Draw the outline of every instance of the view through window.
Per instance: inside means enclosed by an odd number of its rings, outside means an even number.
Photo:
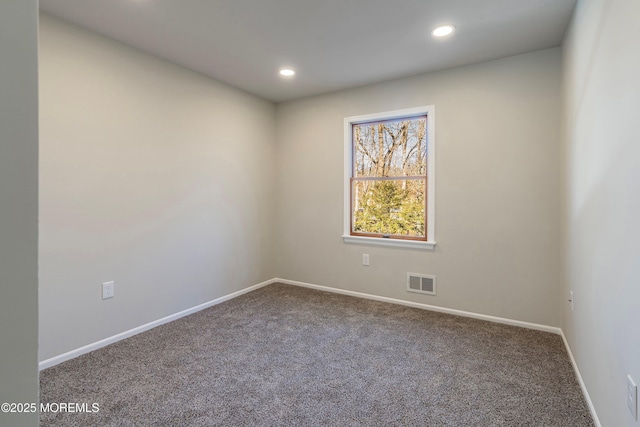
[[[351,211],[351,235],[414,240],[427,240],[427,165],[428,149],[427,114],[351,124],[351,142],[352,156],[350,187]]]

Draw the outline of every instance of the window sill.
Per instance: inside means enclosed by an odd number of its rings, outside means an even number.
[[[383,238],[366,237],[346,235],[342,235],[343,243],[360,244],[382,246],[414,249],[431,250],[435,249],[436,242],[432,241],[425,241],[407,240]]]

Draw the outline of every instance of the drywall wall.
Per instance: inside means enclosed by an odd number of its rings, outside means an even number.
[[[288,279],[552,326],[559,326],[560,251],[561,103],[561,49],[552,49],[467,67],[463,67],[280,104],[277,108],[278,274]],[[436,250],[429,251],[343,244],[343,119],[347,117],[414,107],[434,104],[436,113]],[[406,293],[406,272],[437,274],[438,296]],[[370,254],[371,266],[362,266],[362,253]]]
[[[640,109],[640,57],[636,41],[640,39],[640,2],[625,0],[592,0],[578,2],[573,21],[564,43],[564,60],[567,184],[565,214],[565,255],[566,261],[564,298],[571,289],[574,293],[574,312],[567,303],[563,304],[563,328],[602,426],[640,426],[640,421],[633,419],[627,408],[626,393],[626,377],[629,373],[640,384],[640,236],[640,153],[638,113]]]
[[[206,302],[274,277],[273,220],[275,108],[273,104],[47,15],[42,15],[40,29],[40,190],[40,360],[44,360]],[[101,300],[101,283],[115,280],[115,298]]]
[[[39,386],[37,360],[38,338],[38,232],[37,228],[38,206],[38,49],[37,43],[38,21],[38,2],[31,0],[0,2],[0,51],[2,55],[0,62],[0,323],[0,403],[37,403]],[[0,414],[0,426],[36,426],[38,422],[38,413],[7,413],[3,410]]]

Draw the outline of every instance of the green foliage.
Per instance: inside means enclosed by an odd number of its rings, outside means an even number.
[[[359,194],[358,207],[354,213],[354,231],[359,232],[395,235],[418,236],[424,236],[425,226],[424,181],[405,181],[395,180],[377,180],[372,187],[365,189],[362,185],[362,190]]]

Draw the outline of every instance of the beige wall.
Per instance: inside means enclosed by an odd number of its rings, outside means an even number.
[[[626,375],[630,374],[640,384],[640,232],[638,221],[640,217],[640,123],[640,58],[637,42],[640,38],[640,2],[624,0],[591,0],[579,2],[564,48],[564,72],[566,95],[566,124],[567,194],[565,210],[566,283],[563,292],[565,296],[573,289],[575,297],[574,312],[564,303],[563,328],[600,420],[603,426],[638,426],[640,422],[632,419],[626,404]]]
[[[274,105],[200,75],[43,14],[41,21],[40,62],[40,172],[40,360],[46,359],[275,277],[273,218],[275,109]],[[115,299],[101,300],[101,282],[115,280]]]
[[[38,204],[38,97],[37,93],[38,65],[37,49],[38,7],[37,1],[20,1],[0,2],[0,87],[0,403],[38,403],[38,376],[37,359],[38,337],[38,237],[37,226]],[[12,414],[0,413],[0,426],[36,426],[38,422],[38,413]]]
[[[561,49],[552,49],[467,67],[458,68],[281,104],[277,106],[278,274],[283,278],[547,325],[559,326],[561,170]],[[347,117],[432,104],[436,110],[436,248],[433,252],[346,244],[341,241],[343,219],[343,119]],[[437,274],[438,296],[427,296],[406,292],[406,272]],[[361,266],[362,253],[370,253],[371,267]]]

